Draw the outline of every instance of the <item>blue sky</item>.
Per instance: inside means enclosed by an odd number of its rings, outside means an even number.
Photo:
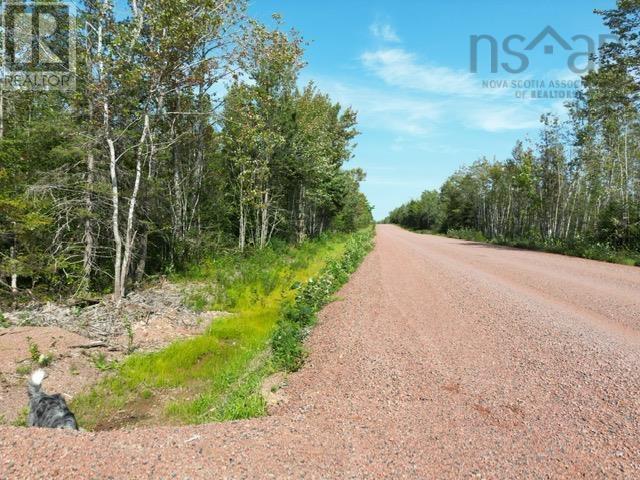
[[[579,78],[567,68],[568,55],[586,51],[586,39],[571,39],[575,35],[586,35],[598,42],[598,35],[609,33],[593,10],[613,7],[614,0],[539,0],[535,2],[450,0],[386,0],[253,0],[249,13],[266,22],[274,12],[282,14],[287,26],[297,28],[310,43],[306,52],[307,65],[301,81],[311,80],[343,105],[349,105],[359,112],[359,135],[354,159],[348,165],[363,167],[369,175],[362,188],[374,206],[375,219],[384,218],[389,210],[430,188],[436,188],[460,166],[471,163],[482,155],[505,159],[518,138],[536,140],[539,116],[548,110],[562,116],[564,109],[562,99],[531,99],[530,88],[485,88],[482,80],[531,81],[570,81]],[[501,69],[491,74],[488,42],[480,44],[477,75],[470,73],[470,35],[490,34],[501,44],[504,38],[513,34],[523,35],[524,40],[514,39],[510,45],[519,52],[549,24],[574,48],[568,52],[549,36],[528,52],[529,68],[515,75]],[[499,50],[499,62],[508,61],[514,69],[520,60]],[[526,92],[527,99],[516,98],[516,90]],[[554,45],[554,53],[545,54],[544,46]],[[557,89],[547,85],[541,90],[555,93]]]

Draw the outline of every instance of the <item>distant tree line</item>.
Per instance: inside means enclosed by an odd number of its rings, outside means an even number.
[[[71,92],[2,91],[0,95],[0,296],[39,291],[60,294],[112,291],[119,298],[150,274],[171,272],[221,249],[264,248],[274,238],[297,243],[329,229],[352,231],[371,222],[370,206],[358,187],[365,173],[342,168],[351,157],[357,117],[351,109],[341,107],[311,84],[300,89],[297,78],[303,65],[303,41],[295,31],[283,31],[278,17],[273,30],[247,16],[245,0],[140,0],[129,2],[125,13],[110,0],[83,1],[77,19],[77,89]]]
[[[503,161],[490,161],[484,158],[456,172],[443,185],[439,191],[430,191],[392,211],[387,221],[415,229],[433,229],[445,232],[454,229],[475,229],[490,239],[508,239],[529,238],[543,243],[556,242],[601,242],[612,248],[640,251],[640,6],[640,2],[620,0],[616,9],[602,12],[605,24],[619,37],[619,41],[603,45],[598,56],[598,68],[583,77],[583,86],[576,100],[569,104],[570,121],[562,122],[550,115],[543,115],[540,137],[534,146],[518,142],[509,158]]]

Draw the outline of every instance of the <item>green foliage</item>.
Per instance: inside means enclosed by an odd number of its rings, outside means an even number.
[[[181,278],[191,281],[200,281],[207,280],[208,284],[192,289],[187,295],[185,303],[199,311],[210,310],[236,311],[253,305],[273,292],[279,283],[292,275],[291,266],[292,256],[296,256],[297,268],[303,268],[310,261],[311,253],[304,244],[301,250],[294,254],[295,248],[282,242],[274,242],[270,247],[263,250],[255,250],[243,255],[228,253],[206,260],[191,268]]]
[[[561,254],[575,256],[593,260],[597,260],[634,266],[640,264],[640,253],[622,249],[613,248],[609,244],[578,237],[564,240],[560,239],[548,239],[544,240],[540,238],[531,237],[524,239],[492,239],[491,243],[502,245]]]
[[[386,221],[390,223],[398,224],[410,229],[421,230],[435,230],[439,228],[443,219],[443,207],[438,192],[434,190],[424,191],[419,199],[410,201],[394,210],[390,213]]]
[[[91,357],[92,362],[95,367],[96,368],[101,371],[110,371],[116,369],[118,364],[116,361],[109,361],[104,353],[101,352]]]
[[[26,375],[32,372],[32,367],[31,363],[27,363],[29,364],[21,364],[16,367],[16,373],[19,375]]]
[[[27,425],[28,415],[29,411],[28,407],[24,407],[20,412],[16,419],[12,422],[12,425],[16,427],[26,427]]]
[[[436,203],[440,204],[442,217],[438,230],[454,236],[476,240],[488,239],[493,242],[571,254],[588,258],[634,264],[640,256],[640,37],[637,32],[640,25],[640,6],[636,0],[618,0],[614,9],[596,12],[602,15],[605,23],[617,37],[601,45],[596,60],[597,67],[582,78],[582,87],[575,100],[569,104],[570,121],[562,122],[551,114],[542,115],[539,138],[536,144],[517,142],[510,157],[502,161],[490,161],[484,158],[454,173],[441,187]],[[419,217],[428,209],[415,200],[393,211],[388,221],[414,229],[434,229]]]
[[[318,273],[344,255],[350,260],[344,265],[354,265],[358,257],[353,253],[345,254],[346,244],[350,245],[355,241],[344,235],[334,234],[293,247],[277,242],[273,246],[239,255],[223,255],[203,263],[181,276],[186,280],[206,283],[199,292],[191,292],[191,298],[197,297],[204,309],[229,307],[233,314],[217,318],[202,336],[175,342],[159,352],[134,354],[118,365],[107,364],[113,373],[88,393],[75,398],[72,407],[84,428],[106,428],[116,412],[162,398],[172,398],[171,402],[164,405],[163,418],[186,423],[195,423],[248,417],[264,413],[264,402],[259,393],[260,381],[273,370],[274,366],[268,353],[269,341],[283,309],[303,289],[291,290],[292,284],[301,284],[310,277],[319,278]],[[347,280],[342,269],[335,274],[342,281]],[[153,392],[153,399],[147,398],[149,391]],[[217,282],[222,282],[224,289],[218,288]],[[219,293],[229,289],[229,294]]]
[[[337,213],[331,225],[337,230],[344,232],[355,232],[368,226],[373,224],[372,208],[366,197],[359,189],[359,183],[365,179],[366,175],[361,169],[353,169],[345,172],[338,176],[334,182],[335,196],[334,204],[337,208]]]
[[[350,274],[356,269],[373,245],[373,232],[370,228],[352,235],[346,245],[345,251],[342,257],[329,261],[316,277],[310,279],[303,285],[298,287],[295,299],[292,303],[284,305],[271,339],[271,345],[274,362],[277,368],[295,372],[302,366],[306,354],[303,346],[303,342],[316,319],[315,313],[329,302],[332,296],[348,279]]]
[[[41,353],[37,344],[29,337],[27,337],[29,353],[30,353],[31,360],[35,363],[37,363],[41,355]]]
[[[358,186],[365,176],[361,169],[343,171],[342,166],[351,156],[351,141],[355,136],[355,114],[349,109],[344,110],[310,84],[301,91],[295,88],[295,84],[282,81],[284,88],[271,93],[272,83],[249,85],[238,83],[232,87],[226,99],[223,117],[222,146],[226,172],[234,202],[238,205],[238,222],[241,233],[239,241],[241,249],[248,243],[263,248],[264,242],[263,234],[273,227],[282,238],[300,241],[307,237],[315,237],[330,227],[338,231],[352,232],[372,223],[371,208]],[[257,73],[257,81],[267,81]]]
[[[473,241],[487,241],[634,265],[640,251],[640,198],[636,186],[640,180],[640,164],[637,160],[640,144],[626,137],[617,124],[614,138],[603,138],[602,142],[615,142],[616,151],[625,151],[636,160],[626,160],[616,153],[614,157],[594,157],[594,148],[599,154],[612,146],[592,144],[594,137],[586,135],[584,124],[576,122],[586,111],[575,108],[576,126],[562,125],[552,116],[544,116],[538,149],[526,148],[518,141],[508,160],[491,162],[484,158],[456,172],[446,180],[439,192],[425,192],[419,200],[413,200],[392,211],[387,221],[413,229],[437,230],[450,236]],[[572,147],[566,139],[578,142],[577,153],[571,158]],[[594,120],[593,129],[604,127]],[[589,110],[589,100],[580,108]]]
[[[305,43],[297,31],[285,28],[278,17],[271,28],[248,17],[246,0],[176,2],[172,0],[151,0],[138,10],[134,1],[116,15],[113,2],[85,3],[78,7],[78,89],[74,92],[3,92],[3,135],[0,139],[0,303],[12,305],[23,300],[58,298],[70,295],[91,296],[115,291],[118,296],[139,286],[147,276],[180,274],[212,253],[265,247],[280,242],[300,243],[329,231],[351,232],[371,222],[370,207],[359,189],[363,173],[342,168],[352,155],[353,140],[357,134],[355,112],[336,103],[312,84],[298,87]],[[226,305],[248,301],[232,288],[218,291],[192,300],[200,310],[210,302]],[[223,99],[214,94],[223,78],[232,81]],[[274,286],[279,278],[260,280],[260,295]],[[16,291],[12,291],[11,278],[17,278]]]
[[[488,241],[481,231],[465,228],[461,228],[459,229],[449,229],[447,232],[447,236],[459,239],[471,241],[482,242]]]
[[[27,337],[29,351],[32,363],[40,367],[44,367],[48,366],[52,363],[53,359],[53,354],[49,353],[44,354],[40,350],[37,344],[29,337]]]

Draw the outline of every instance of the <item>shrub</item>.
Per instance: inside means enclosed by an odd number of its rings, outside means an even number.
[[[50,353],[45,354],[41,353],[38,346],[31,338],[32,337],[27,337],[28,345],[29,350],[31,359],[33,363],[41,367],[45,367],[50,365],[53,360],[53,355]]]
[[[332,295],[349,279],[349,275],[356,269],[373,246],[373,229],[367,229],[354,234],[348,241],[341,259],[329,261],[315,278],[311,278],[302,286],[296,285],[297,291],[294,301],[284,306],[281,312],[274,332],[271,338],[271,344],[274,362],[277,368],[289,371],[297,371],[302,365],[306,355],[303,343],[316,319],[316,313],[331,300]]]
[[[486,242],[487,240],[483,233],[477,230],[472,229],[468,228],[462,228],[458,229],[448,229],[446,233],[447,236],[464,240],[482,242]]]

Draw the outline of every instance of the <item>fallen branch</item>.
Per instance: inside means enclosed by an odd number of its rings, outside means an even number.
[[[105,342],[101,341],[97,341],[85,344],[72,345],[68,348],[88,349],[101,347],[105,347],[109,346]]]
[[[22,330],[10,330],[8,331],[0,331],[0,336],[9,335],[13,334],[22,333]]]

